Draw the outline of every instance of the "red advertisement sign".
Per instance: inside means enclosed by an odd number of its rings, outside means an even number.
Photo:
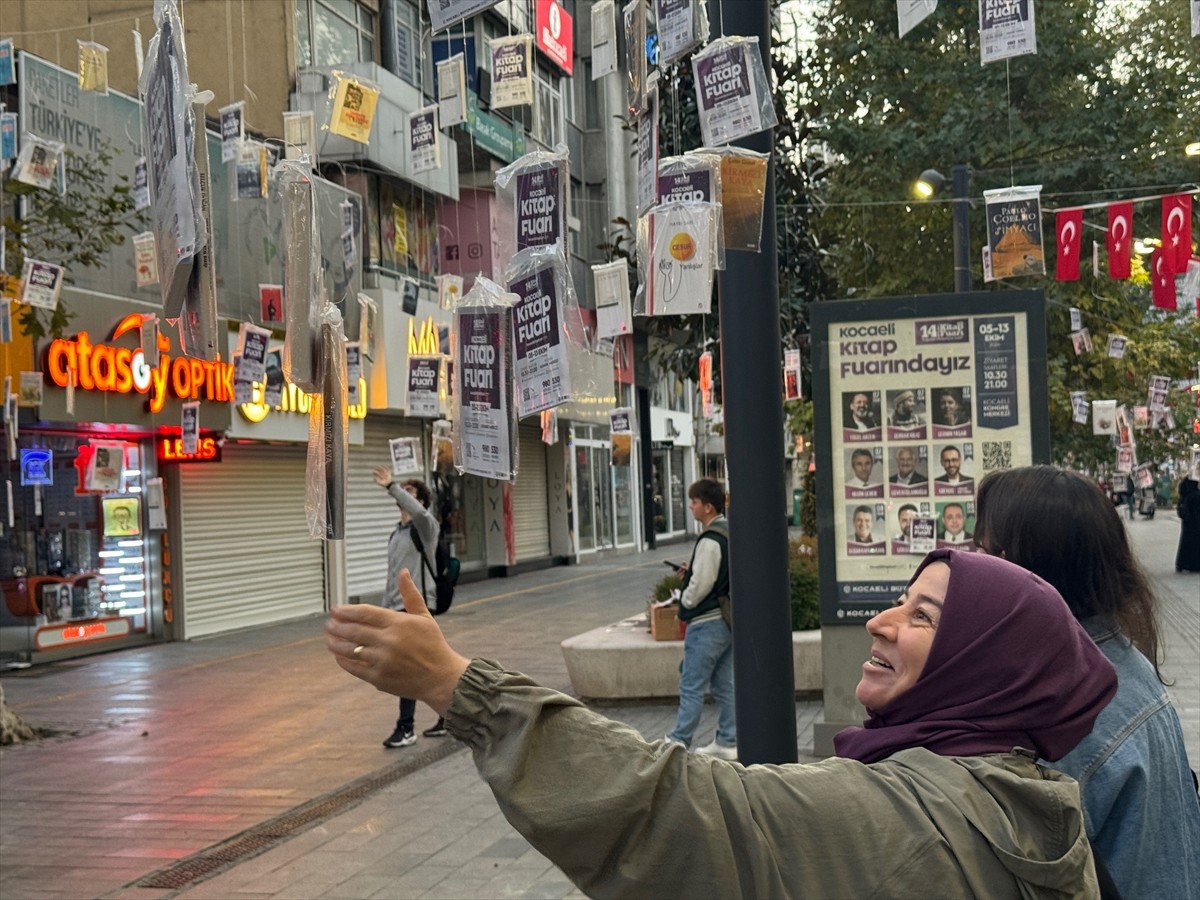
[[[556,0],[536,0],[536,29],[535,38],[537,47],[547,55],[567,76],[573,73],[573,19]]]

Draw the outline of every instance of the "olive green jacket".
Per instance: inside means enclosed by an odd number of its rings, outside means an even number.
[[[1099,896],[1092,855],[1084,830],[1077,783],[1017,753],[946,759],[921,748],[905,750],[876,765],[838,758],[811,765],[743,765],[688,753],[678,745],[645,742],[637,732],[587,709],[576,700],[476,658],[461,678],[445,721],[452,735],[471,746],[476,764],[510,823],[583,891],[592,897],[837,898],[912,897],[1066,898]]]

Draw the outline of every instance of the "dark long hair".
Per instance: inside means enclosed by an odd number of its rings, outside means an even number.
[[[988,553],[1001,556],[1041,577],[1058,590],[1078,620],[1100,617],[1110,620],[1152,663],[1161,682],[1158,669],[1160,646],[1157,618],[1157,603],[1148,579],[1132,552],[1124,526],[1112,503],[1094,482],[1076,473],[1044,464],[994,472],[979,482],[974,540]]]

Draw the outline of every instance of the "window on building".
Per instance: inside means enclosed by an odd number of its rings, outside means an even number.
[[[296,25],[297,59],[300,67],[337,65],[354,62],[374,62],[376,58],[376,16],[372,10],[351,0],[296,0]]]
[[[572,178],[569,185],[568,228],[568,236],[569,252],[575,256],[586,257],[583,241],[585,237],[581,232],[582,224],[580,217],[584,208],[583,199],[583,188],[581,184]]]
[[[690,406],[689,402],[691,390],[688,383],[672,372],[662,372],[654,385],[652,392],[652,405],[678,412],[688,412]]]
[[[532,133],[533,137],[550,149],[563,140],[563,101],[557,78],[549,73],[545,67],[538,65],[534,71],[535,91],[535,112]]]
[[[419,12],[416,7],[403,0],[397,0],[392,4],[393,18],[391,26],[394,31],[394,54],[392,64],[393,73],[411,85],[418,86],[420,75],[419,69],[421,57]]]

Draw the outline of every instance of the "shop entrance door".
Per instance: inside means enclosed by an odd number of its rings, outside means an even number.
[[[577,436],[574,443],[575,455],[578,538],[579,552],[584,553],[612,547],[614,543],[613,525],[614,519],[612,486],[611,481],[611,449],[608,443],[592,439],[582,439]]]

